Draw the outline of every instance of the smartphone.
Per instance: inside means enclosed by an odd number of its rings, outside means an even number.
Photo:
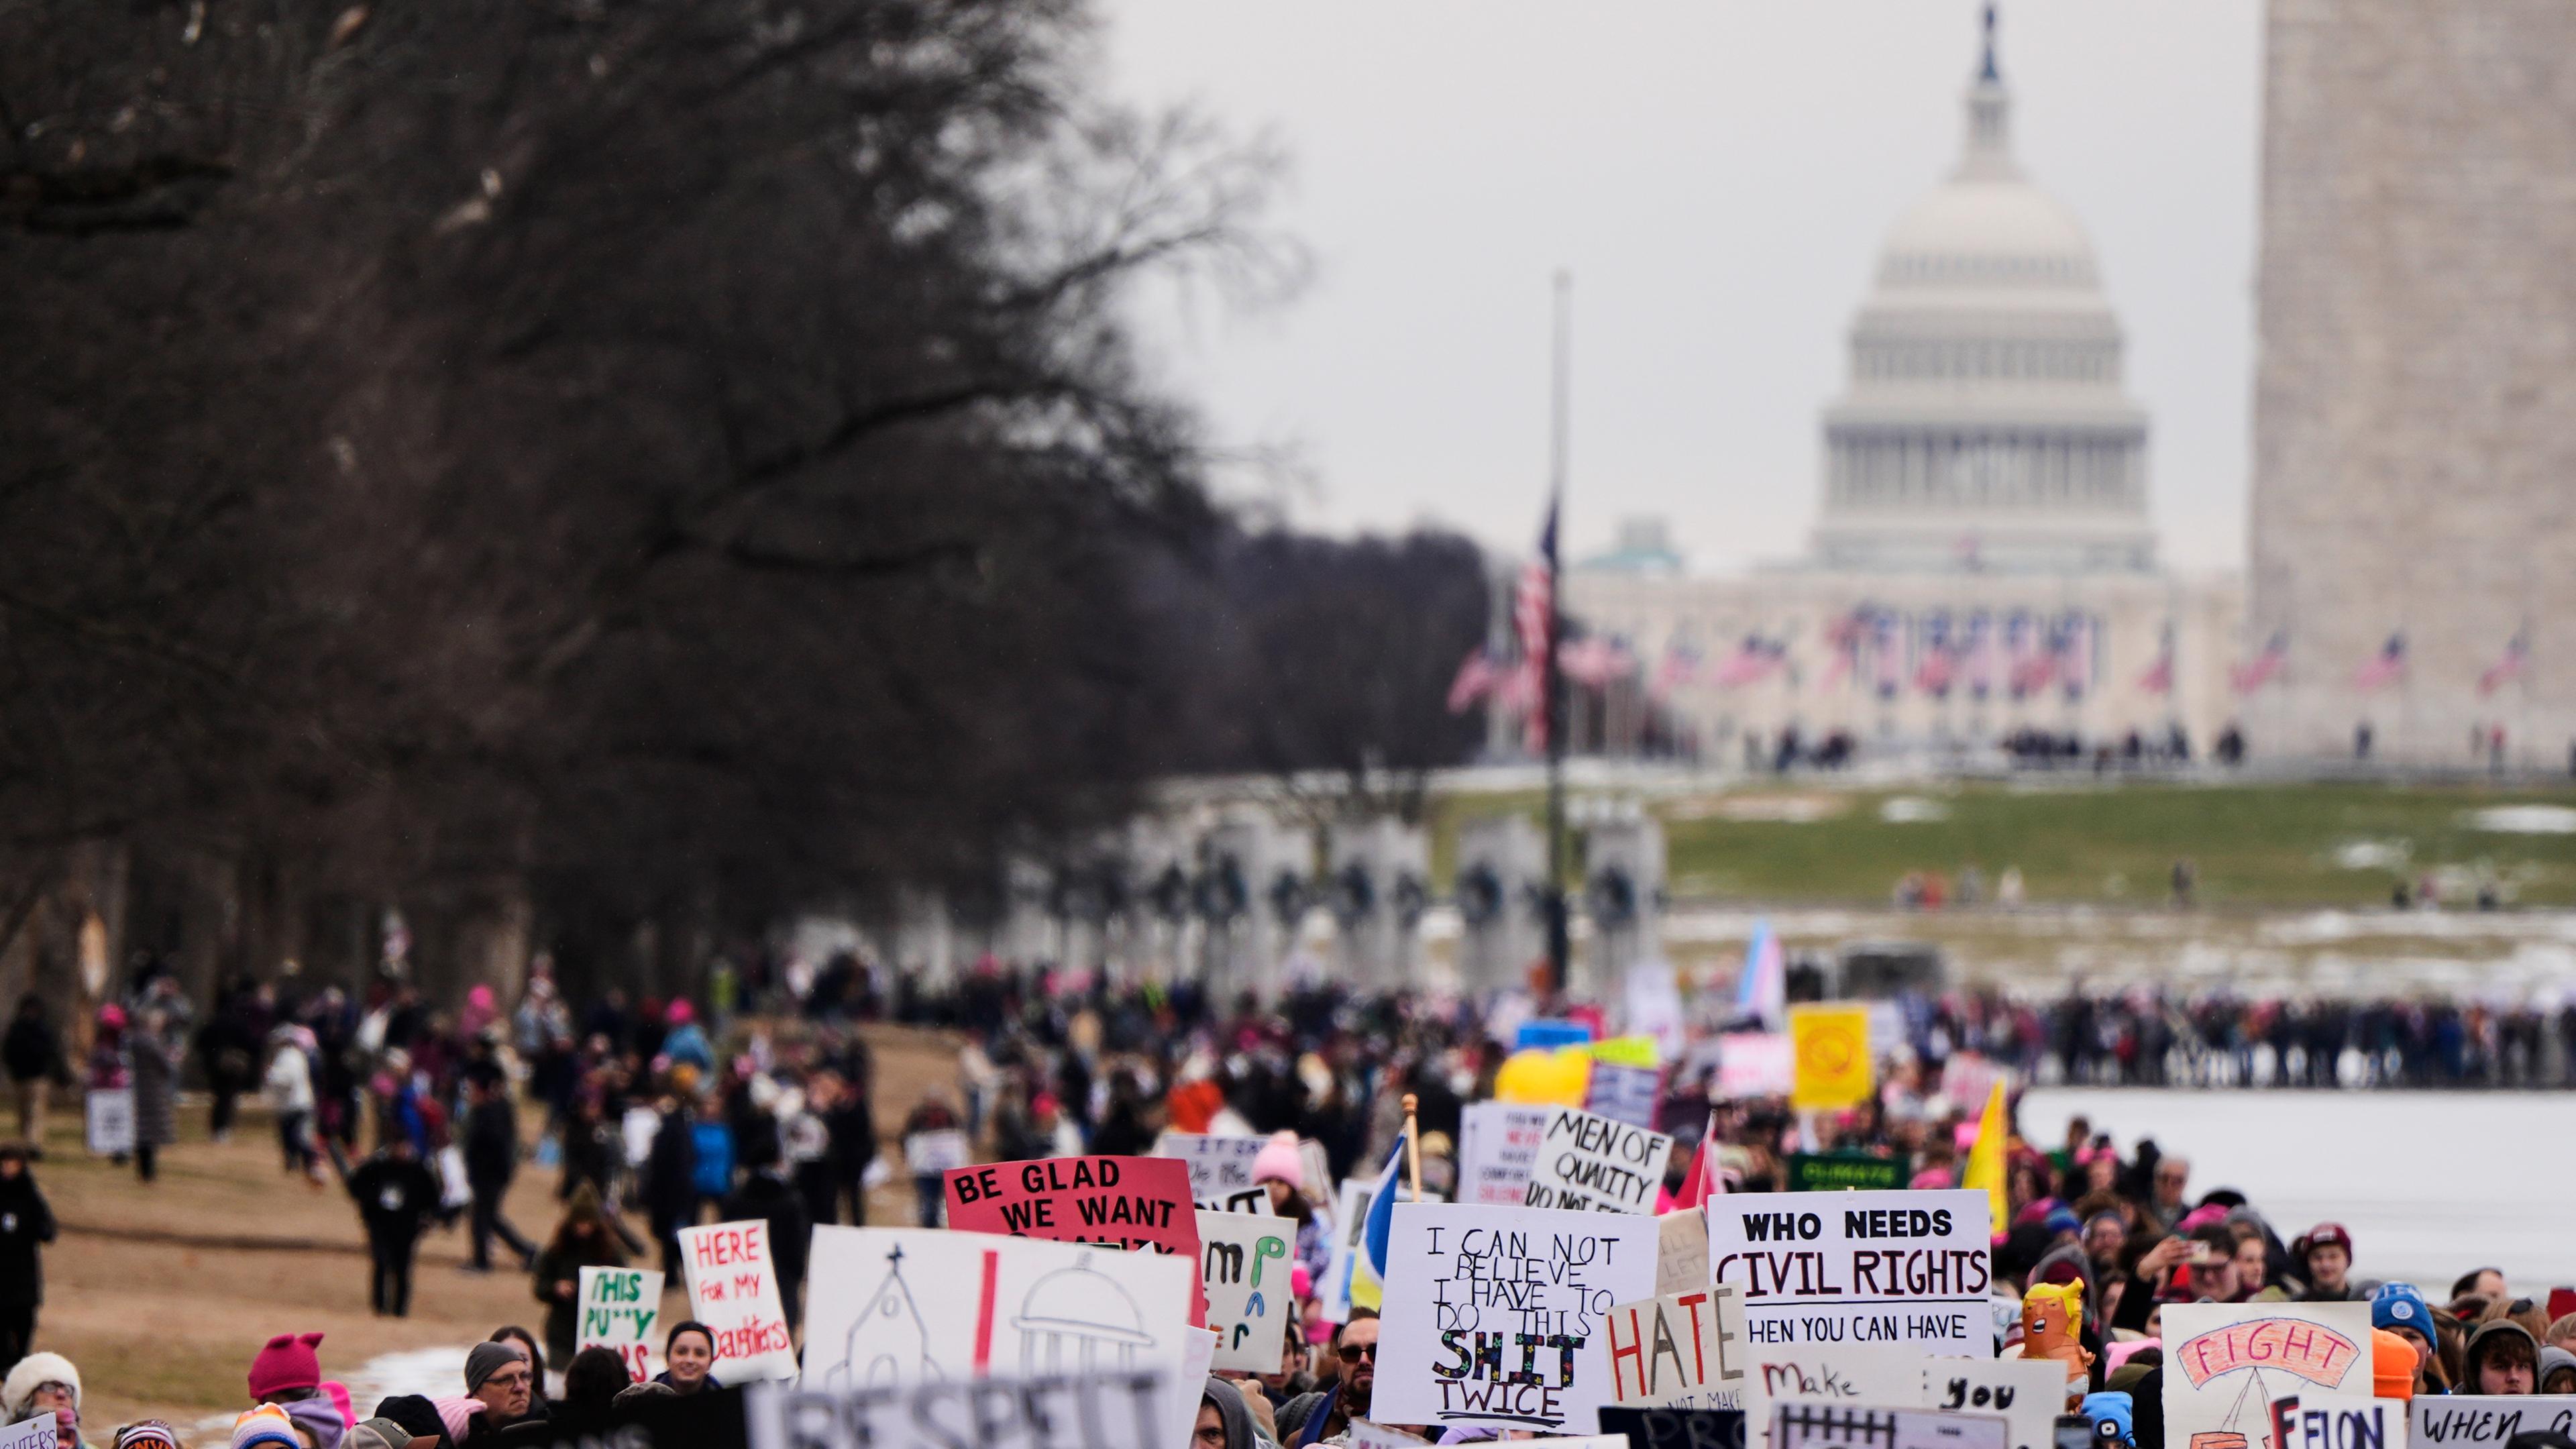
[[[2082,1415],[2060,1415],[2055,1422],[2053,1449],[2095,1449],[2094,1424],[2090,1417]]]

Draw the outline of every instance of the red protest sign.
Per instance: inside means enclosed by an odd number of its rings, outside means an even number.
[[[1193,1265],[1194,1286],[1199,1272],[1201,1248],[1187,1165],[1175,1157],[1088,1156],[978,1165],[948,1170],[943,1176],[950,1228],[1185,1255]],[[1192,1316],[1194,1325],[1203,1323],[1203,1307]]]

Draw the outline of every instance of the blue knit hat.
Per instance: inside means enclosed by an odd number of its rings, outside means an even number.
[[[2375,1329],[2410,1330],[2431,1341],[2435,1331],[2429,1308],[2418,1290],[2411,1284],[2392,1282],[2381,1285],[2371,1300],[2372,1325]]]

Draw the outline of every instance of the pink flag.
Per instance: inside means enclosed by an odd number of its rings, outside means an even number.
[[[2402,678],[2406,670],[2406,643],[2402,632],[2391,634],[2376,655],[2357,669],[2354,679],[2355,688],[2365,691],[2376,690]]]
[[[2262,652],[2251,661],[2230,667],[2230,683],[2237,694],[2250,694],[2279,675],[2286,664],[2286,635],[2275,633]]]
[[[2481,674],[2477,690],[2481,696],[2489,695],[2506,683],[2522,677],[2528,657],[2527,629],[2517,631],[2508,643],[2503,655],[2496,663]]]
[[[1460,666],[1447,697],[1447,710],[1453,714],[1463,713],[1478,700],[1493,692],[1499,681],[1500,673],[1489,660],[1481,647],[1468,654]]]

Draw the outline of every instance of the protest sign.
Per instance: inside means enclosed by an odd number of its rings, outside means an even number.
[[[1193,1198],[1192,1206],[1199,1210],[1259,1216],[1276,1216],[1269,1191],[1265,1185],[1236,1190],[1222,1195]]]
[[[1291,1219],[1199,1210],[1195,1214],[1201,1243],[1207,1326],[1219,1334],[1212,1360],[1216,1368],[1278,1374],[1285,1324],[1291,1310],[1291,1259],[1296,1225]]]
[[[1155,1368],[1177,1374],[1186,1362],[1188,1334],[1207,1342],[1205,1331],[1190,1328],[1197,1262],[1167,1255],[970,1232],[817,1226],[812,1238],[803,1384],[836,1393],[925,1380]]]
[[[1459,1144],[1457,1192],[1460,1203],[1493,1206],[1519,1206],[1526,1202],[1528,1184],[1551,1110],[1543,1106],[1489,1101],[1470,1104],[1463,1109]]]
[[[1353,1419],[1349,1425],[1348,1443],[1351,1449],[1406,1449],[1431,1442],[1392,1427],[1375,1424],[1363,1419]]]
[[[652,1145],[660,1126],[660,1115],[649,1106],[637,1106],[628,1108],[620,1120],[620,1132],[629,1168],[642,1168],[649,1162]]]
[[[1740,1290],[1731,1285],[1711,1285],[1611,1307],[1605,1322],[1612,1376],[1612,1399],[1623,1405],[1740,1410],[1744,1378],[1750,1363]]]
[[[754,1220],[678,1229],[693,1318],[712,1329],[718,1381],[739,1384],[753,1380],[796,1377],[797,1363],[791,1334],[783,1311],[766,1221]]]
[[[55,1449],[57,1439],[56,1416],[52,1411],[46,1411],[0,1429],[0,1449]]]
[[[1336,1180],[1331,1171],[1328,1153],[1321,1142],[1307,1137],[1298,1143],[1302,1181],[1298,1190],[1312,1205],[1327,1209],[1332,1205]]]
[[[626,1364],[630,1377],[640,1383],[659,1371],[655,1363],[664,1273],[652,1270],[587,1266],[580,1269],[577,1287],[577,1350],[603,1346],[617,1353]]]
[[[1069,1242],[1084,1242],[1177,1255],[1196,1265],[1201,1242],[1184,1164],[1169,1158],[1102,1156],[1048,1159],[967,1167],[945,1173],[947,1223],[951,1228]],[[1191,1323],[1203,1323],[1194,1306]]]
[[[92,1089],[85,1096],[85,1129],[88,1152],[100,1156],[130,1155],[135,1149],[135,1113],[133,1092],[131,1087]]]
[[[1791,1106],[1799,1111],[1835,1111],[1854,1107],[1869,1099],[1873,1090],[1874,1064],[1869,1045],[1869,1014],[1866,1006],[1833,1004],[1792,1006],[1789,1016],[1792,1062]]]
[[[957,1128],[911,1133],[904,1138],[903,1147],[907,1171],[916,1176],[940,1176],[951,1170],[969,1165],[973,1159],[971,1145],[965,1133]]]
[[[1746,1449],[1746,1418],[1742,1411],[1618,1405],[1602,1407],[1597,1413],[1604,1433],[1621,1434],[1632,1449]]]
[[[745,1413],[750,1449],[950,1449],[969,1443],[996,1449],[1180,1449],[1190,1441],[1186,1430],[1175,1438],[1172,1425],[1194,1420],[1205,1376],[1191,1380],[1169,1365],[1032,1376],[906,1380],[831,1391],[810,1386],[753,1395]]]
[[[1600,1434],[1596,1435],[1541,1435],[1524,1442],[1536,1443],[1555,1446],[1559,1449],[1630,1449],[1623,1435]]]
[[[1577,1214],[1534,1209],[1407,1203],[1393,1208],[1373,1413],[1382,1421],[1409,1424],[1482,1424],[1521,1429],[1592,1429],[1596,1407],[1612,1400],[1605,1320],[1612,1305],[1654,1296],[1656,1220],[1637,1214]]]
[[[2409,1440],[2420,1449],[2498,1449],[2517,1433],[2548,1430],[2576,1435],[2576,1396],[2418,1395],[2409,1406]]]
[[[2064,1412],[2068,1379],[2065,1365],[2057,1359],[1994,1359],[1969,1357],[1928,1360],[1922,1365],[1923,1406],[1942,1412],[1991,1413],[2001,1415],[2007,1422],[2012,1449],[2054,1449],[2056,1418]]]
[[[1202,1385],[1211,1370],[1218,1335],[1210,1329],[1194,1326],[1183,1331],[1181,1367],[1174,1381],[1178,1385]],[[1169,1443],[1186,1447],[1194,1444],[1194,1425],[1199,1405],[1195,1396],[1175,1392],[1167,1406]]]
[[[2272,1401],[2308,1389],[2326,1392],[2368,1394],[2371,1388],[2370,1307],[2367,1303],[2167,1304],[2162,1311],[2164,1356],[2163,1395],[2170,1449],[2275,1449],[2269,1412]]]
[[[1793,1054],[1787,1033],[1741,1032],[1723,1034],[1718,1040],[1718,1070],[1717,1096],[1730,1101],[1789,1096],[1793,1083]]]
[[[1352,1273],[1365,1228],[1365,1218],[1374,1187],[1373,1180],[1350,1179],[1340,1183],[1334,1213],[1334,1243],[1320,1294],[1323,1321],[1339,1325],[1350,1318]]]
[[[1653,1129],[1660,1100],[1661,1074],[1655,1067],[1617,1064],[1601,1056],[1596,1048],[1595,1060],[1586,1089],[1585,1109],[1636,1127]]]
[[[1753,1368],[1748,1370],[1739,1396],[1750,1430],[1758,1439],[1767,1435],[1776,1405],[1792,1399],[1903,1407],[1922,1405],[1924,1357],[1922,1346],[1907,1344],[1860,1345],[1820,1343],[1778,1347],[1755,1347]]]
[[[1188,1170],[1191,1196],[1201,1203],[1214,1202],[1255,1186],[1251,1177],[1253,1162],[1268,1139],[1256,1136],[1235,1136],[1164,1132],[1157,1141],[1153,1155],[1179,1159]]]
[[[2377,1398],[2372,1394],[2341,1394],[2310,1390],[2273,1400],[2270,1418],[2274,1441],[2282,1449],[2406,1449],[2408,1425],[2407,1401]]]
[[[1664,1173],[1672,1142],[1671,1137],[1588,1112],[1560,1107],[1548,1109],[1547,1122],[1532,1169],[1526,1207],[1625,1213],[1650,1213]]]
[[[1904,1164],[1897,1159],[1852,1152],[1818,1154],[1791,1154],[1788,1160],[1788,1190],[1795,1191],[1897,1190],[1904,1188]]]
[[[1707,1203],[1712,1281],[1738,1283],[1745,1291],[1748,1339],[1759,1345],[1911,1343],[1932,1354],[1992,1356],[1990,1201],[1981,1190],[1841,1192],[1828,1197],[1723,1196]]]
[[[1684,1292],[1710,1284],[1707,1216],[1702,1209],[1694,1206],[1659,1215],[1657,1293],[1662,1294]]]
[[[1937,1413],[1924,1409],[1793,1400],[1776,1406],[1772,1422],[1771,1449],[2007,1449],[2010,1429],[1999,1415]]]

